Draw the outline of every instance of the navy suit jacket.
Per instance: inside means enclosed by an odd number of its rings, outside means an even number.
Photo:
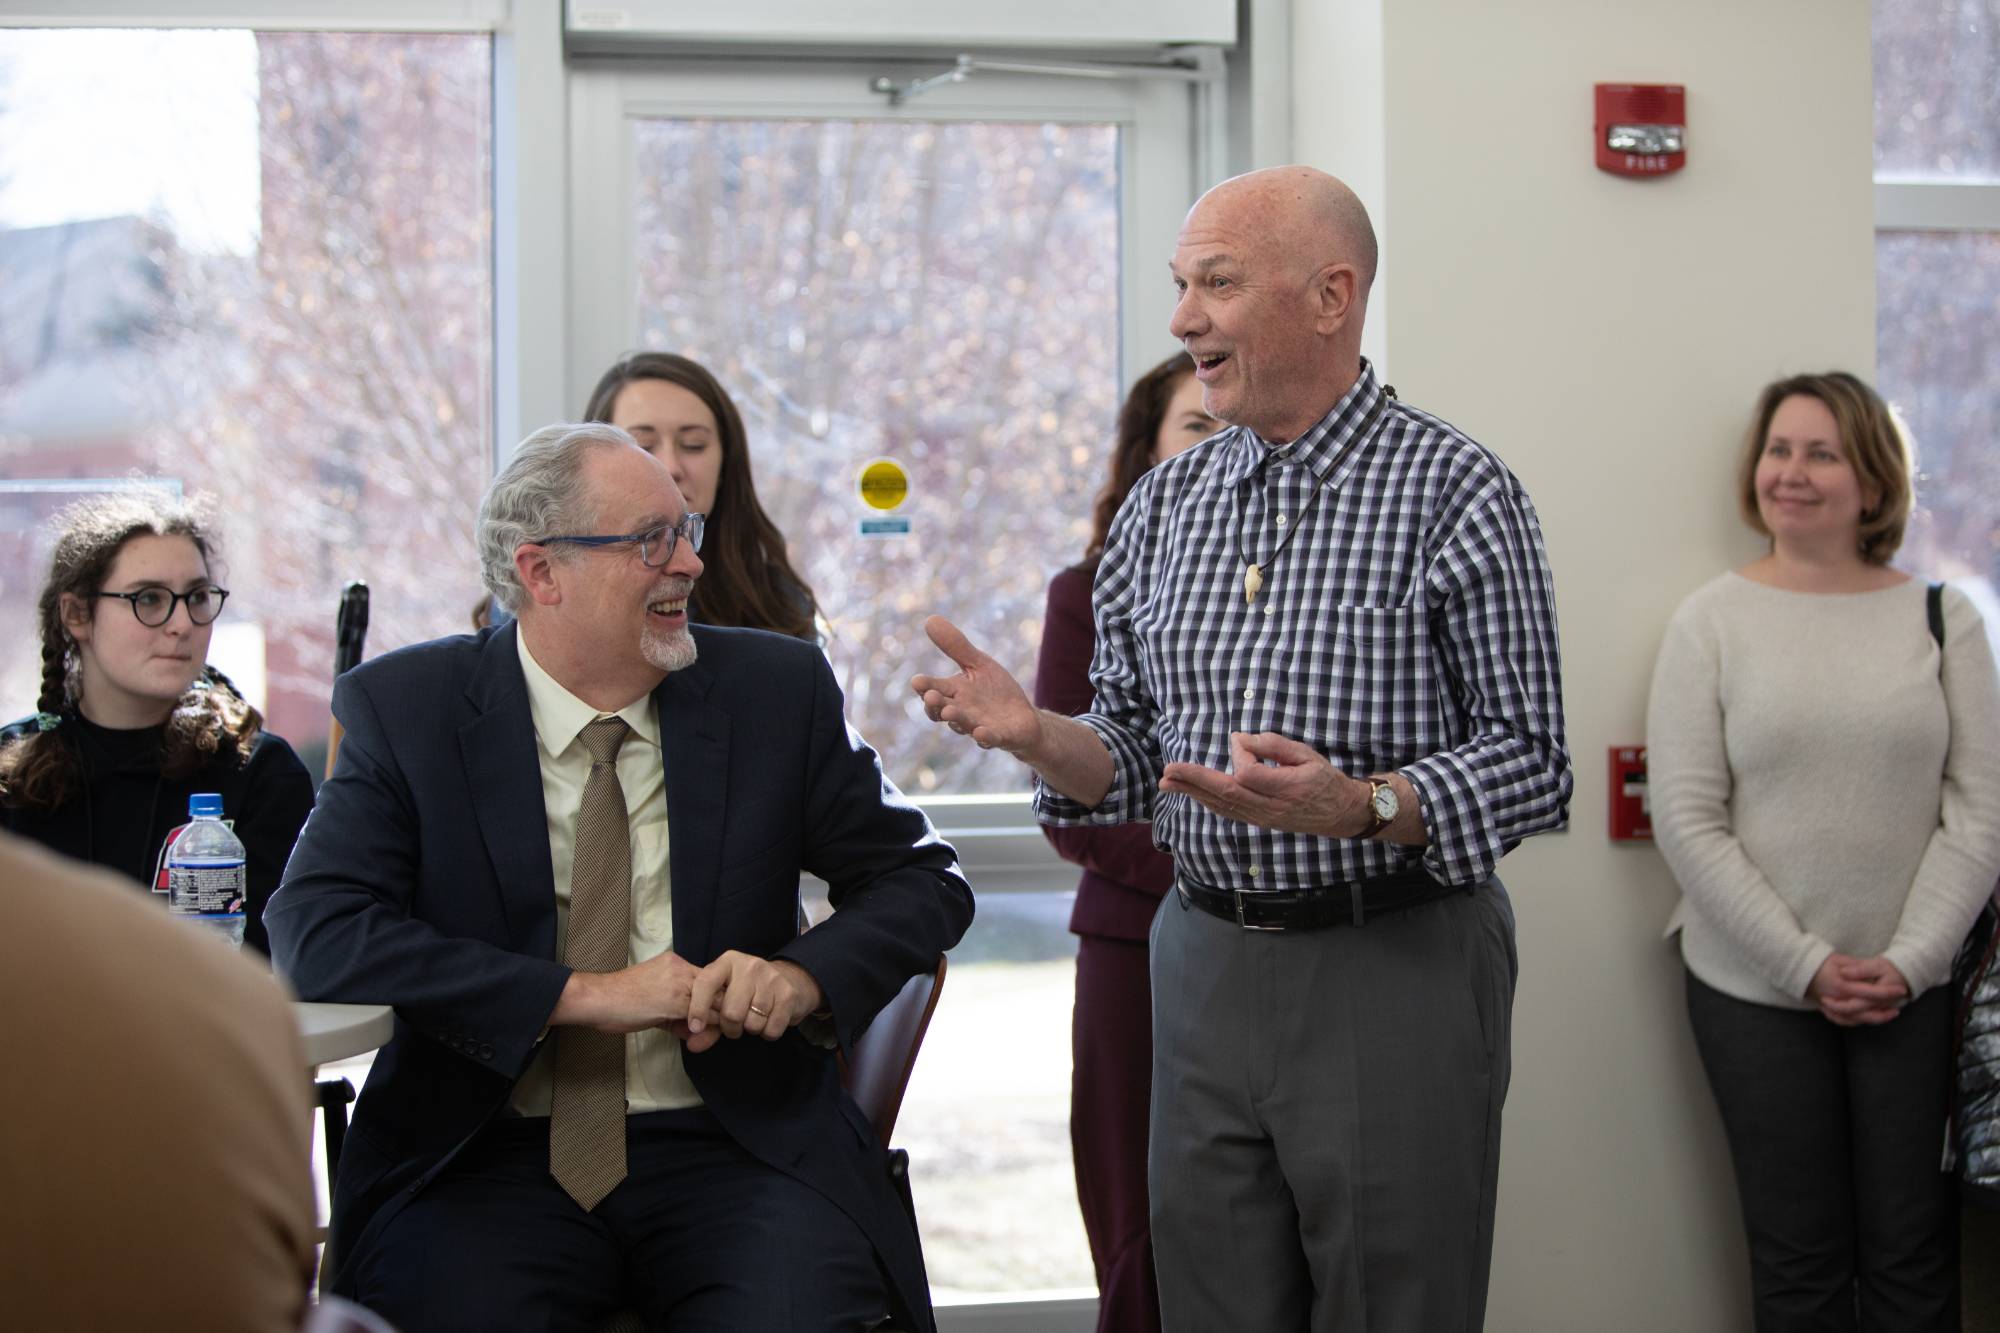
[[[419,1192],[500,1109],[532,1058],[570,971],[555,959],[555,897],[536,743],[513,625],[397,650],[343,674],[332,699],[346,738],[266,915],[275,961],[303,999],[394,1005],[395,1034],[377,1057],[345,1142],[331,1201],[336,1290],[402,1203]],[[760,631],[693,626],[700,657],[655,689],[665,762],[675,952],[699,966],[728,949],[797,961],[821,986],[844,1048],[906,982],[962,936],[974,909],[952,849],[882,775],[876,756],[844,723],[841,692],[814,646]],[[685,1061],[690,1078],[724,1128],[755,1157],[813,1187],[851,1216],[875,1245],[910,1327],[930,1328],[927,1287],[918,1240],[872,1128],[840,1085],[833,1052],[791,1033],[777,1042],[726,1039]],[[828,882],[835,913],[803,936],[797,931],[800,871]]]

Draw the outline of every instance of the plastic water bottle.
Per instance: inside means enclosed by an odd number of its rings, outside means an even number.
[[[247,890],[245,846],[222,820],[222,800],[218,793],[196,793],[189,796],[189,823],[166,851],[168,911],[204,923],[235,947],[240,946],[244,935]]]

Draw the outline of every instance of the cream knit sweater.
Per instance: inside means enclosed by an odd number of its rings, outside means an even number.
[[[1647,726],[1652,818],[1657,842],[1685,895],[1667,930],[1680,929],[1685,964],[1703,982],[1741,1000],[1811,1009],[1805,990],[1830,952],[1888,957],[1918,995],[1945,980],[1956,948],[2000,872],[2000,684],[1978,610],[1957,590],[1946,589],[1944,661],[1928,629],[1923,581],[1853,594],[1808,594],[1777,589],[1731,573],[1702,586],[1683,603],[1668,626],[1653,679]]]

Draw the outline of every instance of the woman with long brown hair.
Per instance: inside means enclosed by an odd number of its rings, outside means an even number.
[[[1079,1200],[1099,1285],[1099,1333],[1148,1333],[1161,1327],[1148,1220],[1147,1155],[1152,1033],[1147,939],[1153,913],[1174,879],[1171,857],[1154,847],[1150,823],[1135,823],[1097,828],[1042,828],[1060,855],[1083,868],[1069,925],[1079,937],[1076,1000],[1073,1016],[1072,1141]],[[1088,673],[1095,645],[1091,598],[1093,580],[1113,521],[1133,486],[1148,470],[1220,431],[1222,424],[1207,414],[1192,360],[1179,352],[1136,380],[1119,413],[1108,479],[1095,504],[1092,533],[1081,562],[1057,574],[1050,585],[1035,681],[1035,705],[1069,716],[1088,710],[1094,697]]]
[[[737,406],[713,374],[692,359],[671,353],[648,351],[628,354],[604,374],[590,396],[584,419],[617,425],[668,466],[690,510],[707,516],[702,558],[705,568],[689,606],[690,619],[697,623],[765,629],[813,640],[818,607],[810,587],[789,562],[785,539],[759,503],[754,484],[747,435]]]
[[[58,514],[51,568],[37,604],[43,675],[35,714],[0,730],[0,823],[76,859],[107,866],[150,888],[166,834],[185,821],[190,793],[216,792],[247,853],[245,942],[268,953],[262,915],[315,797],[309,775],[287,742],[263,730],[261,716],[206,659],[214,622],[229,594],[214,580],[215,539],[203,510],[162,492],[134,489],[81,500]]]

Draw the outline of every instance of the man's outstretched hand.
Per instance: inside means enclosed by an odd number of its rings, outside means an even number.
[[[933,615],[923,623],[930,640],[960,669],[957,674],[942,678],[918,673],[909,684],[922,701],[928,718],[968,737],[983,748],[997,748],[1022,758],[1034,749],[1042,738],[1041,716],[1017,681],[1001,665],[970,642],[963,632],[942,616]]]

